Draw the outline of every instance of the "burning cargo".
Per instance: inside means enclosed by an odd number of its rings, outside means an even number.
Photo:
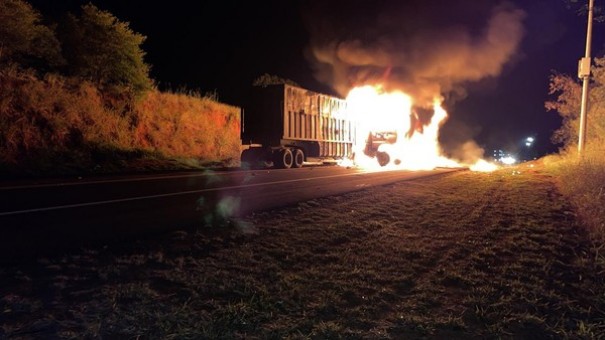
[[[347,108],[347,100],[311,91],[288,84],[279,84],[254,88],[248,104],[242,114],[241,137],[244,149],[241,156],[242,166],[255,167],[272,165],[277,168],[301,167],[305,161],[323,161],[353,158],[353,148],[356,143],[358,123]],[[365,153],[372,157],[377,155],[376,142],[387,142],[377,140],[377,135],[369,143]]]

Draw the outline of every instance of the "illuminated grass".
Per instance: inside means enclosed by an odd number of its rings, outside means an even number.
[[[92,83],[58,75],[48,74],[41,79],[30,71],[1,70],[0,77],[2,88],[0,95],[0,176],[57,175],[92,173],[110,173],[130,171],[189,169],[212,165],[232,166],[239,163],[240,144],[239,133],[239,108],[221,103],[211,98],[193,93],[173,93],[151,90],[136,98],[130,96],[126,93],[105,93]]]
[[[511,169],[488,174],[465,172],[380,187],[354,193],[309,201],[287,208],[255,214],[244,220],[255,227],[256,233],[241,233],[236,229],[207,229],[194,232],[176,232],[161,239],[87,250],[61,258],[40,259],[36,265],[1,269],[1,335],[35,334],[44,337],[56,337],[249,338],[467,338],[471,337],[556,338],[597,337],[605,332],[605,295],[604,268],[598,262],[586,232],[578,225],[567,201],[559,194],[551,177],[536,169],[519,168],[514,175]]]
[[[547,169],[554,174],[558,180],[557,183],[562,192],[568,197],[578,213],[581,219],[589,228],[591,235],[598,244],[605,244],[605,162],[604,151],[601,145],[601,149],[594,147],[586,150],[582,161],[579,161],[576,153],[569,153],[556,156],[552,156],[546,159]]]

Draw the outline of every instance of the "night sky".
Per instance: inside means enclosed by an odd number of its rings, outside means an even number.
[[[95,5],[130,23],[131,29],[148,37],[142,48],[147,52],[146,61],[152,66],[151,75],[160,89],[194,89],[203,93],[216,91],[221,101],[241,107],[253,80],[264,72],[293,80],[307,89],[342,96],[344,89],[364,81],[382,80],[394,88],[403,88],[420,96],[428,91],[438,91],[446,99],[445,106],[451,116],[442,131],[441,142],[447,148],[473,139],[490,154],[493,148],[504,148],[514,152],[529,135],[536,137],[535,152],[539,155],[558,149],[550,141],[551,134],[561,123],[556,112],[545,112],[544,103],[548,98],[548,82],[553,70],[576,76],[578,59],[584,55],[586,31],[586,15],[580,15],[563,0],[478,1],[474,0],[396,1],[285,1],[181,1],[157,2],[133,0],[92,0]],[[38,0],[29,2],[43,13],[56,18],[68,9],[74,11],[89,0]],[[593,57],[605,55],[603,24],[595,24],[593,31]]]

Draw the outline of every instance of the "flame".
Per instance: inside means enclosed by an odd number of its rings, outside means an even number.
[[[498,169],[497,165],[486,161],[482,159],[470,166],[470,170],[480,172],[490,172],[494,171]]]
[[[446,111],[442,106],[442,98],[435,98],[433,104],[433,114],[429,122],[423,125],[413,109],[413,99],[408,95],[400,91],[387,92],[379,85],[367,85],[351,89],[347,97],[347,107],[350,115],[357,123],[356,143],[353,147],[354,155],[354,163],[359,167],[370,170],[406,169],[411,170],[427,170],[439,167],[460,167],[465,166],[444,156],[438,140],[440,128],[447,119],[448,115]],[[481,159],[476,165],[472,165],[471,169],[475,171],[494,171],[496,166]],[[341,164],[350,167],[350,162]]]

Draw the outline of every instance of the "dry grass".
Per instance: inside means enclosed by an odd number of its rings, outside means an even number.
[[[605,150],[594,147],[587,149],[585,154],[580,161],[576,153],[565,153],[561,155],[551,156],[544,160],[547,166],[548,170],[556,176],[558,185],[561,191],[570,199],[581,219],[588,227],[592,236],[598,244],[605,246]]]
[[[239,109],[199,96],[148,91],[143,97],[135,99],[125,94],[102,93],[91,83],[55,75],[46,75],[44,79],[39,79],[31,73],[9,69],[0,72],[0,83],[2,87],[0,94],[0,171],[4,173],[17,173],[25,171],[36,174],[60,174],[76,172],[110,172],[122,170],[142,170],[137,168],[140,160],[153,160],[146,163],[183,167],[182,162],[171,163],[166,160],[195,160],[198,166],[202,164],[230,161],[239,157]]]
[[[227,158],[238,158],[240,151],[239,119],[240,113],[239,108],[216,102],[209,98],[190,94],[164,93],[154,91],[149,93],[136,105],[137,123],[134,129],[134,139],[136,144],[144,148],[150,148],[154,150],[161,150],[169,156],[200,158],[207,160],[221,160]]]
[[[585,230],[578,225],[570,206],[558,191],[552,178],[536,168],[523,167],[487,174],[466,172],[389,185],[349,194],[304,202],[292,207],[254,214],[236,223],[232,229],[207,229],[189,232],[179,231],[161,239],[132,242],[118,246],[90,248],[61,257],[39,259],[35,264],[1,268],[0,337],[83,338],[261,338],[501,338],[596,338],[605,335],[605,269],[598,261]]]

